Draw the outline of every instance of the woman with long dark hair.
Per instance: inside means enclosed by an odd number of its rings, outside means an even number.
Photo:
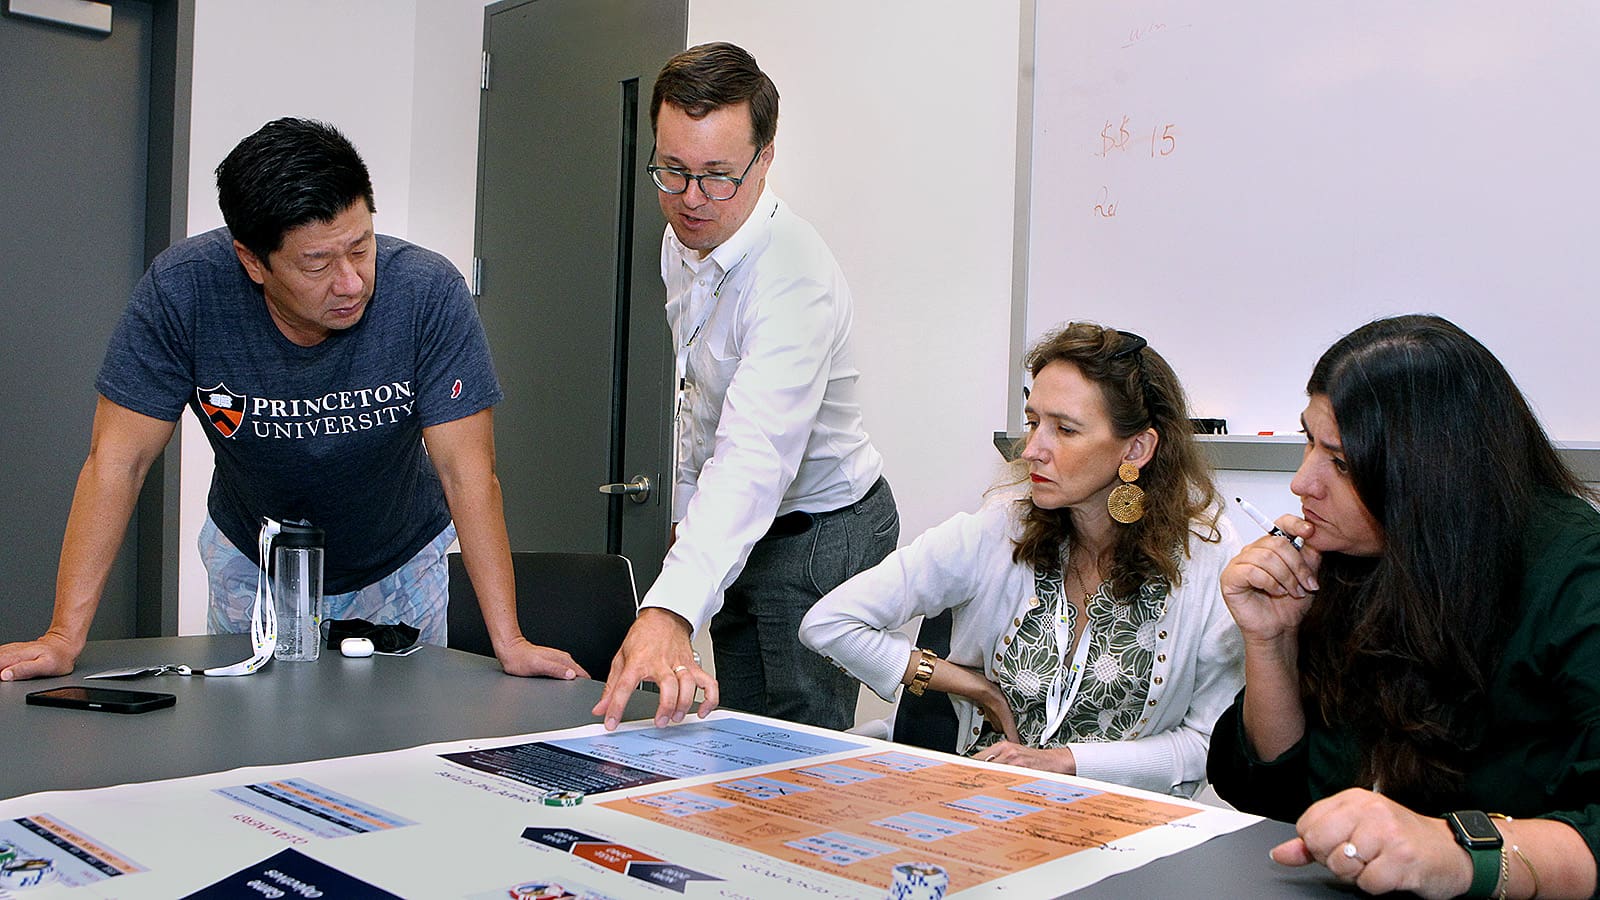
[[[1247,546],[1222,574],[1222,592],[1245,638],[1246,688],[1217,725],[1208,771],[1220,796],[1242,809],[1298,823],[1299,837],[1275,849],[1274,858],[1291,866],[1316,862],[1367,891],[1411,890],[1424,896],[1590,896],[1595,890],[1595,854],[1600,845],[1600,520],[1590,502],[1594,496],[1565,466],[1505,368],[1483,345],[1444,318],[1415,315],[1376,320],[1336,342],[1318,361],[1307,386],[1305,455],[1290,487],[1303,501],[1303,516],[1283,515],[1276,524],[1304,546],[1271,534]]]
[[[1029,433],[1010,488],[997,489],[977,513],[957,515],[823,597],[802,622],[801,639],[889,700],[902,683],[917,695],[928,689],[949,694],[958,713],[957,750],[990,760],[1113,781],[1157,791],[1191,795],[1202,782],[1210,727],[1241,684],[1240,640],[1218,592],[1218,576],[1240,544],[1220,508],[1208,465],[1194,440],[1181,385],[1165,360],[1138,335],[1076,322],[1044,338],[1024,360],[1034,379],[1026,410]],[[945,660],[913,645],[898,629],[918,616],[935,616],[953,609],[950,651]]]

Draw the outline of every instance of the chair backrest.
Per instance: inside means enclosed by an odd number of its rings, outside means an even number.
[[[624,556],[598,553],[512,552],[520,627],[531,642],[566,650],[594,679],[605,680],[612,661],[637,613],[637,596],[630,562]],[[493,656],[493,651],[475,592],[458,552],[448,557],[449,576],[448,647]]]
[[[955,753],[958,723],[949,695],[938,692],[928,692],[921,696],[912,695],[909,691],[902,691],[894,719],[893,738],[895,742],[948,752]],[[918,633],[917,646],[931,650],[942,658],[949,654],[953,616],[950,610],[945,610],[937,616],[924,620]]]

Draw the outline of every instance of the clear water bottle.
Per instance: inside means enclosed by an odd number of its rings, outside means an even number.
[[[278,637],[274,653],[274,659],[286,661],[314,661],[319,658],[324,546],[323,529],[307,525],[284,523],[272,543],[271,575],[278,622]]]

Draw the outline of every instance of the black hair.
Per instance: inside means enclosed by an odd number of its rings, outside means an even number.
[[[752,125],[752,145],[759,149],[772,142],[777,128],[779,95],[772,81],[758,66],[753,56],[743,49],[731,43],[717,42],[695,46],[672,57],[658,75],[653,89],[650,111],[654,131],[662,103],[667,102],[684,110],[691,118],[700,119],[718,108],[749,102]]]
[[[1381,556],[1363,559],[1336,553],[1325,554],[1319,574],[1321,589],[1300,629],[1302,692],[1326,720],[1353,727],[1364,753],[1362,784],[1382,783],[1384,792],[1423,799],[1459,787],[1463,757],[1483,740],[1478,731],[1492,673],[1517,616],[1525,525],[1538,495],[1550,491],[1589,498],[1590,492],[1564,464],[1506,369],[1486,347],[1454,324],[1435,315],[1407,315],[1373,321],[1338,340],[1318,361],[1307,384],[1308,395],[1326,397],[1332,407],[1354,490],[1382,531]]]
[[[219,206],[231,234],[270,269],[269,255],[281,247],[284,234],[307,223],[329,223],[361,199],[370,212],[376,212],[370,176],[364,161],[349,140],[332,125],[308,119],[282,118],[272,121],[241,141],[215,169]]]

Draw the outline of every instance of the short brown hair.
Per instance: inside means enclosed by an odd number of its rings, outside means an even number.
[[[757,65],[753,55],[732,43],[716,42],[692,47],[670,58],[657,77],[653,90],[650,111],[653,132],[663,101],[679,107],[692,118],[700,119],[716,109],[748,102],[752,124],[752,143],[758,150],[774,140],[777,125],[779,96],[775,85]]]

